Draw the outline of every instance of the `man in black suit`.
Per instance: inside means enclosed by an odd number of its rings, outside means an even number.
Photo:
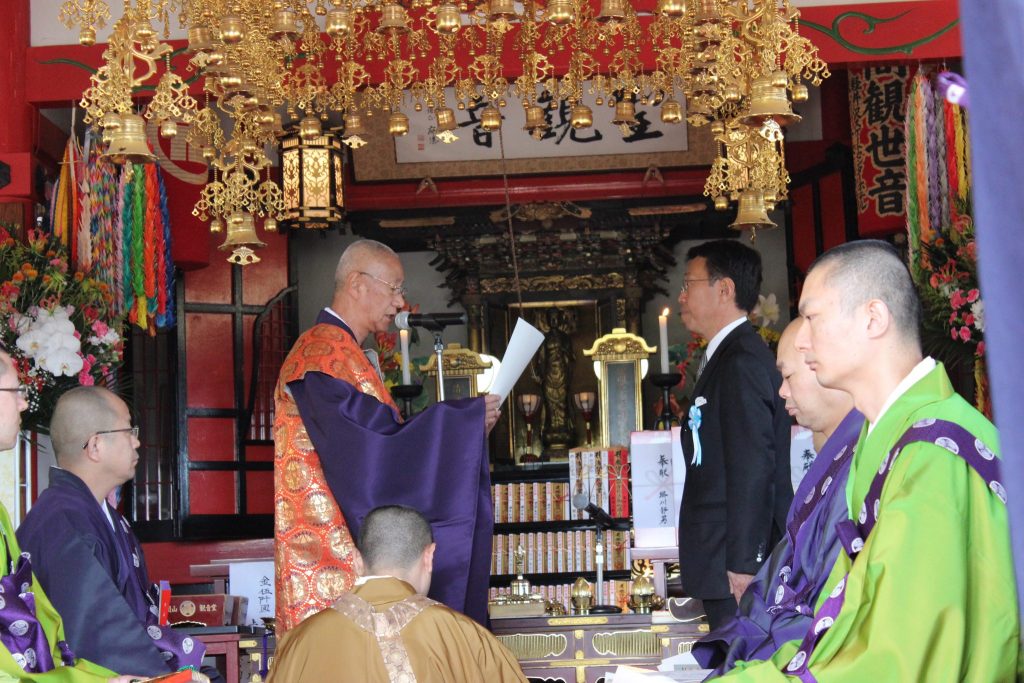
[[[746,318],[756,303],[762,280],[760,254],[736,240],[719,240],[698,245],[688,252],[686,269],[679,299],[681,320],[689,330],[709,340],[681,434],[687,470],[679,523],[680,566],[683,589],[691,596],[702,599],[711,629],[720,627],[734,616],[740,597],[784,531],[786,514],[793,496],[790,474],[790,419],[778,391],[782,382],[771,351]]]

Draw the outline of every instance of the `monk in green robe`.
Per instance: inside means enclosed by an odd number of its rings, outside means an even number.
[[[6,600],[0,608],[0,627],[4,632],[0,639],[0,682],[17,681],[24,683],[129,683],[133,676],[120,676],[94,663],[81,659],[75,659],[66,644],[61,618],[33,574],[29,573],[26,578],[30,577],[36,624],[27,625],[25,619],[15,618],[10,624],[3,612],[11,607]],[[27,408],[24,387],[20,386],[11,358],[6,352],[0,351],[0,450],[9,450],[15,446],[21,422],[20,413]],[[8,513],[0,503],[0,566],[5,579],[12,575],[12,568],[18,564],[21,553]],[[33,633],[30,626],[36,626],[43,632],[33,638],[28,648],[12,650],[7,644]],[[44,643],[48,651],[36,653],[38,643]],[[42,666],[43,661],[50,662],[49,667]]]
[[[811,634],[783,645],[767,662],[740,662],[725,679],[732,681],[818,681],[822,683],[1013,682],[1020,672],[1020,629],[1005,494],[998,480],[987,481],[966,451],[973,449],[991,462],[999,446],[994,425],[954,392],[943,366],[923,356],[919,335],[920,305],[908,271],[892,247],[882,241],[861,241],[842,245],[821,256],[810,268],[798,306],[804,321],[795,343],[823,386],[848,392],[867,419],[856,446],[845,492],[852,523],[875,519],[865,538],[855,535],[851,551],[841,552],[818,601]],[[958,446],[948,439],[908,442],[906,434],[945,421],[962,427],[974,440]],[[880,490],[872,482],[886,472]]]
[[[527,683],[515,657],[488,631],[471,619],[426,597],[430,583],[435,546],[430,525],[420,513],[405,506],[389,505],[370,510],[360,529],[355,564],[359,578],[351,592],[343,594],[332,606],[303,621],[281,639],[268,683],[318,683],[335,680],[358,681],[365,683]]]

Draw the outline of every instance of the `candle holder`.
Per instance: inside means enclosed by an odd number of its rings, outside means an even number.
[[[670,389],[678,384],[682,379],[682,374],[677,372],[669,373],[653,373],[649,375],[650,382],[662,390],[663,406],[661,413],[655,422],[654,428],[657,430],[670,430],[672,426],[680,424],[678,417],[672,413],[670,405]]]
[[[592,445],[592,434],[591,421],[596,403],[596,392],[591,392],[578,392],[573,395],[574,403],[576,407],[581,413],[584,419],[586,428],[586,445]]]
[[[528,463],[538,463],[540,459],[539,455],[534,454],[532,450],[533,430],[533,423],[539,411],[541,397],[536,394],[519,394],[516,398],[516,404],[521,414],[523,415],[526,427],[526,444],[521,458],[521,462]]]
[[[401,412],[403,419],[409,419],[412,414],[412,406],[413,400],[419,396],[423,390],[422,384],[399,384],[392,387],[390,392],[395,399],[400,399],[402,402]]]

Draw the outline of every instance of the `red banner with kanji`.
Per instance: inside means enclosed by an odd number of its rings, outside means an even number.
[[[849,93],[859,230],[862,236],[885,234],[903,229],[905,221],[906,170],[905,165],[905,118],[907,95],[912,74],[909,66],[873,66],[849,70]]]

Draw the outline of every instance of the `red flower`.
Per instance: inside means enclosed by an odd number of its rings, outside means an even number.
[[[964,316],[964,323],[966,326],[970,326],[974,324],[974,316],[969,313]]]
[[[973,303],[979,299],[980,295],[980,291],[976,288],[969,290],[967,294],[967,303]]]
[[[951,294],[950,299],[951,304],[954,309],[958,309],[962,307],[967,301],[963,295],[963,291],[958,289]]]
[[[970,340],[971,336],[970,329],[966,326],[962,326],[959,331],[959,336],[962,341],[966,342]]]
[[[985,349],[985,341],[979,341],[977,345],[976,354],[980,356],[984,355]]]
[[[958,334],[956,329],[955,328],[951,328],[950,333],[951,333],[951,337],[955,342],[958,338]]]

